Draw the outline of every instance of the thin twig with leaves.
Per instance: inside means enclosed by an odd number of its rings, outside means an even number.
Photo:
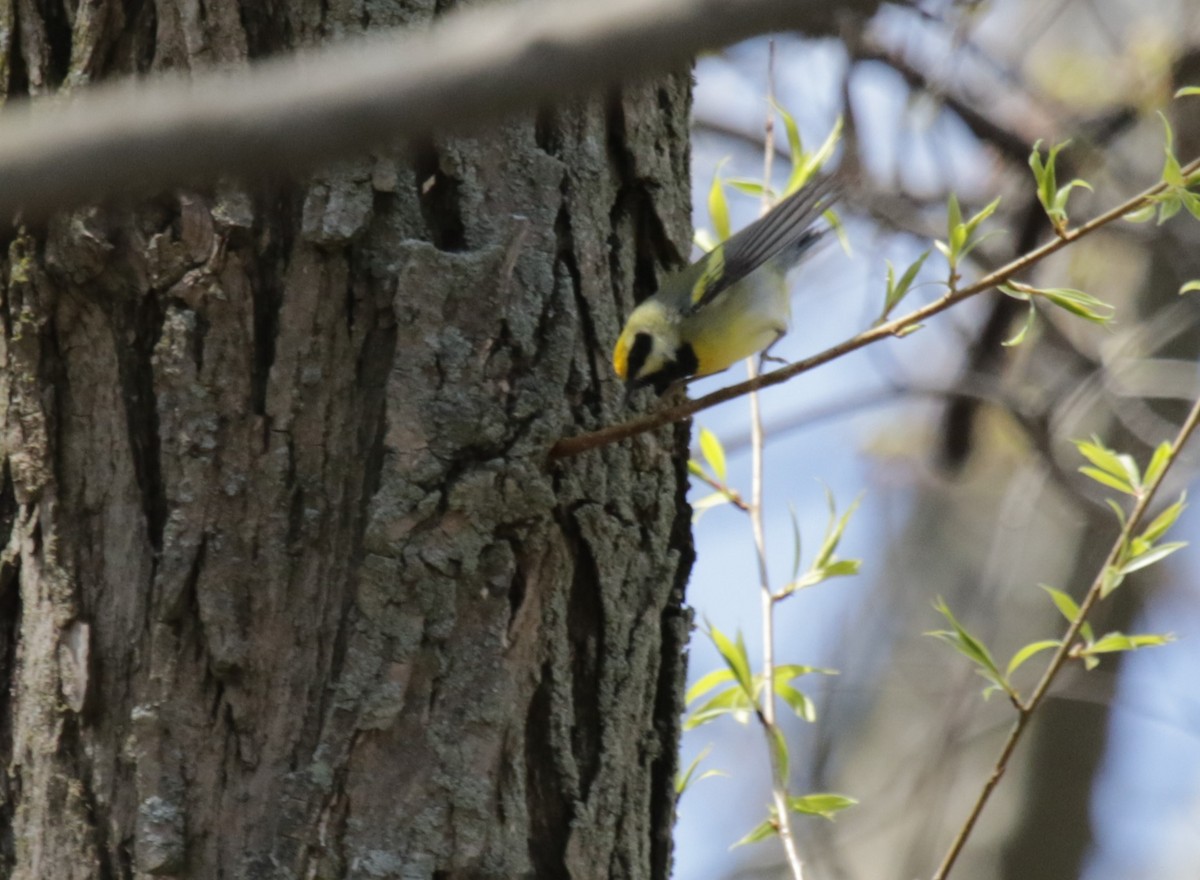
[[[1060,639],[1036,641],[1016,651],[1003,673],[984,644],[965,629],[940,600],[937,607],[953,628],[931,633],[943,639],[974,662],[979,673],[990,682],[988,691],[1003,690],[1015,707],[1017,716],[986,780],[932,880],[946,880],[991,795],[1003,777],[1014,750],[1059,673],[1069,660],[1080,659],[1088,670],[1098,665],[1100,655],[1165,644],[1174,638],[1168,634],[1126,634],[1113,631],[1097,638],[1086,618],[1095,606],[1121,585],[1128,574],[1157,563],[1184,546],[1184,542],[1159,542],[1185,509],[1186,495],[1165,509],[1139,533],[1140,526],[1164,478],[1200,422],[1200,398],[1194,404],[1173,442],[1159,444],[1143,474],[1130,456],[1116,453],[1095,440],[1076,443],[1089,464],[1079,469],[1098,482],[1134,498],[1134,504],[1128,515],[1114,500],[1109,502],[1121,525],[1120,531],[1084,598],[1078,604],[1064,592],[1042,585],[1059,611],[1069,620],[1066,632]],[[1028,698],[1023,698],[1011,681],[1012,674],[1030,658],[1048,649],[1055,652]]]
[[[1070,244],[1128,215],[1133,220],[1149,219],[1148,211],[1158,211],[1161,219],[1182,205],[1191,211],[1194,194],[1187,191],[1200,172],[1200,158],[1181,166],[1176,160],[1169,170],[1172,180],[1164,179],[1131,198],[1076,227],[1063,230],[1053,239],[1013,260],[969,285],[958,287],[939,299],[892,320],[883,322],[819,353],[778,369],[696,399],[592,432],[561,439],[549,450],[552,459],[569,457],[680,421],[719,404],[784,382],[857,350],[887,338],[903,336],[915,331],[926,320],[966,300],[1007,283]],[[1059,306],[1048,293],[1038,290],[1049,301]]]

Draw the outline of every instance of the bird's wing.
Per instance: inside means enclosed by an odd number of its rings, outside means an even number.
[[[802,237],[807,229],[830,204],[835,187],[833,179],[828,178],[808,184],[786,198],[765,215],[722,243],[705,257],[704,267],[691,291],[691,308],[693,312],[712,302],[717,296]]]

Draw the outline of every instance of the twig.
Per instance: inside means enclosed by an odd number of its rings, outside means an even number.
[[[1026,729],[1033,713],[1043,701],[1051,685],[1071,655],[1072,648],[1090,612],[1102,595],[1107,570],[1114,565],[1139,525],[1167,473],[1174,464],[1183,447],[1200,423],[1200,399],[1197,399],[1172,443],[1167,462],[1152,482],[1143,487],[1132,510],[1087,592],[1058,647],[1029,698],[1023,702],[1017,701],[1017,717],[979,794],[944,857],[932,880],[946,880],[991,795],[1006,771],[1009,760]]]
[[[401,32],[255,65],[235,72],[190,72],[190,77],[138,80],[80,90],[69,100],[6,107],[0,123],[0,219],[20,210],[26,221],[101,198],[152,193],[173,186],[211,183],[224,176],[255,178],[304,170],[321,161],[441,130],[462,130],[645,75],[684,67],[700,52],[768,31],[796,28],[809,33],[836,33],[836,19],[848,5],[863,16],[872,14],[881,0],[831,4],[821,0],[616,0],[596,3],[541,1],[493,5],[445,15],[428,30]]]
[[[782,736],[777,724],[776,715],[774,631],[774,595],[769,576],[763,514],[763,472],[765,443],[759,396],[755,391],[749,394],[752,462],[752,487],[749,511],[758,566],[762,636],[762,675],[765,685],[759,713],[769,760],[776,827],[793,880],[803,880],[803,868],[792,825],[787,786],[787,773],[777,745]],[[773,40],[768,43],[767,96],[768,102],[764,131],[764,154],[762,210],[764,214],[770,207],[769,191],[774,157],[774,75],[775,45]],[[758,376],[759,368],[754,356],[746,360],[748,377],[752,380]]]
[[[585,434],[560,439],[550,450],[550,458],[557,459],[572,456],[640,434],[689,417],[701,411],[749,393],[785,382],[796,376],[885,338],[902,335],[923,321],[965,300],[985,292],[1027,270],[1052,254],[1141,207],[1167,188],[1166,182],[1159,182],[1134,197],[1024,254],[973,283],[900,317],[873,327],[817,354],[749,380],[717,391],[700,398],[635,419]],[[1185,177],[1200,169],[1200,158],[1183,167]]]

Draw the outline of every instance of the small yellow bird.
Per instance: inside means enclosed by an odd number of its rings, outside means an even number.
[[[657,292],[638,305],[630,315],[612,353],[614,369],[630,391],[650,384],[660,396],[676,380],[713,374],[770,347],[788,331],[791,311],[786,275],[824,233],[811,225],[829,206],[834,185],[830,178],[807,185],[785,198],[768,213],[689,266],[665,279]]]

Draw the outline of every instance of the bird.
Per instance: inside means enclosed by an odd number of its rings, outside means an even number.
[[[836,187],[831,177],[806,184],[781,200],[770,211],[685,268],[666,277],[656,293],[639,303],[626,321],[613,350],[613,367],[618,377],[625,382],[628,397],[638,389],[650,385],[660,397],[676,381],[718,373],[760,351],[768,358],[770,348],[787,333],[791,316],[790,293],[786,281],[787,272],[803,258],[826,231],[812,225],[832,203]]]

